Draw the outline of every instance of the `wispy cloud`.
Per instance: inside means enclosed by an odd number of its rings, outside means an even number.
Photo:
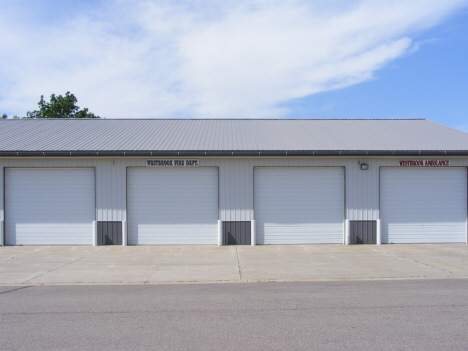
[[[349,1],[202,1],[131,1],[116,0],[97,3],[83,1],[71,8],[66,6],[57,9],[55,1],[44,1],[41,6],[9,1],[0,2],[0,110],[21,115],[35,107],[40,95],[63,94],[70,89],[79,99],[79,105],[108,118],[194,117],[243,117],[277,117],[286,113],[283,103],[322,91],[346,87],[372,78],[374,72],[396,58],[409,54],[418,47],[413,38],[420,32],[440,23],[468,2],[463,0],[437,0]]]

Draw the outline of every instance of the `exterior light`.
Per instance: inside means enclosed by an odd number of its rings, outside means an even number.
[[[367,170],[369,169],[369,165],[368,164],[364,162],[358,161],[358,163],[360,166],[361,170]]]

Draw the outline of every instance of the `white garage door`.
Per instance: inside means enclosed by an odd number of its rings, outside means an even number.
[[[217,168],[200,168],[157,169],[151,168],[129,168],[128,173],[128,236],[129,244],[217,244],[218,198],[218,175]]]
[[[421,168],[381,168],[381,177],[380,213],[382,230],[382,243],[425,243],[466,242],[467,192],[467,177],[465,168],[439,168],[435,169]]]
[[[343,168],[325,168],[305,167],[301,168],[285,167],[281,168],[267,167],[259,167],[254,170],[254,198],[255,216],[257,228],[257,243],[262,244],[297,244],[320,243],[342,243],[344,226],[344,173]]]
[[[95,190],[94,169],[6,169],[5,178],[6,230],[6,245],[93,245],[93,222],[95,218]]]

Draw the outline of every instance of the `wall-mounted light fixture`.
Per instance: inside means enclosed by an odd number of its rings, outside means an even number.
[[[359,161],[358,162],[359,166],[360,165],[361,170],[367,170],[369,169],[369,165],[366,163]]]

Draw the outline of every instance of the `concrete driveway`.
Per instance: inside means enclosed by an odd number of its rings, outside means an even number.
[[[0,247],[0,284],[108,284],[131,283],[208,282],[291,281],[369,279],[459,278],[468,278],[468,244],[417,244],[401,245],[358,245],[354,246],[334,245],[285,245],[245,246],[100,246],[96,247],[84,246],[32,246]]]

